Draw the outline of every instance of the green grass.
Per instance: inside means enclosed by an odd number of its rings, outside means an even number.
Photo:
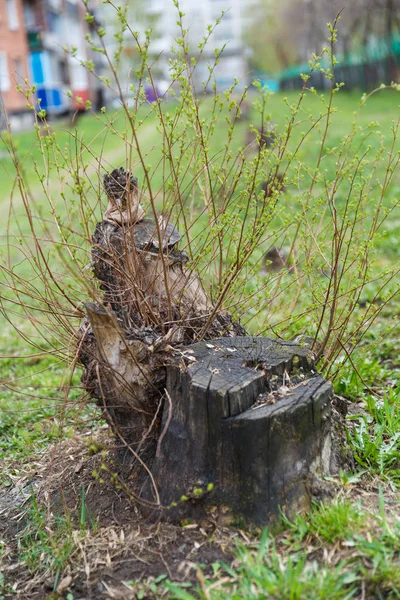
[[[56,590],[60,580],[60,576],[71,558],[78,548],[79,539],[84,537],[90,529],[92,533],[96,532],[97,525],[88,514],[85,502],[85,490],[82,486],[79,512],[75,515],[69,511],[65,511],[65,515],[48,517],[44,510],[39,506],[34,495],[32,495],[25,526],[18,536],[18,542],[20,558],[33,573],[39,570],[48,572],[54,579],[53,589]]]
[[[353,417],[354,424],[349,436],[351,447],[357,462],[371,473],[378,475],[383,479],[389,481],[393,488],[400,488],[400,385],[394,388],[389,388],[384,394],[383,399],[368,394],[366,398],[367,414]]]
[[[38,182],[36,168],[40,174],[43,168],[43,155],[48,167],[54,158],[60,165],[60,154],[64,155],[66,161],[76,162],[76,155],[89,162],[91,158],[105,154],[105,160],[110,157],[108,153],[116,151],[121,142],[119,136],[110,134],[110,131],[116,131],[123,128],[124,119],[121,112],[109,116],[94,114],[87,114],[80,118],[74,126],[68,121],[49,123],[49,136],[45,135],[38,137],[37,133],[30,131],[23,132],[11,135],[13,146],[22,164],[28,183],[36,186]],[[2,143],[0,147],[2,153],[0,187],[0,196],[4,199],[9,196],[14,186],[15,168],[10,150],[10,139],[7,131],[3,131],[1,135]],[[53,145],[53,135],[57,141]],[[42,132],[47,131],[42,128]]]
[[[333,503],[316,504],[307,516],[297,516],[293,521],[283,518],[281,526],[273,531],[265,529],[258,538],[246,543],[236,542],[232,565],[216,561],[207,569],[202,563],[197,566],[196,583],[170,581],[166,573],[148,581],[124,581],[124,588],[132,591],[138,599],[151,598],[166,598],[180,600],[231,600],[271,598],[286,600],[301,600],[309,596],[320,600],[357,598],[363,589],[367,598],[387,599],[392,600],[400,597],[400,521],[398,516],[389,518],[386,513],[384,496],[380,492],[378,508],[368,509],[360,502],[336,499]],[[40,508],[33,496],[27,515],[26,525],[18,537],[20,557],[32,572],[45,572],[54,583],[54,591],[77,550],[79,542],[88,536],[101,536],[101,532],[88,516],[85,504],[85,492],[83,487],[78,514],[67,513],[60,517],[49,516]]]
[[[314,505],[313,510],[309,516],[298,515],[292,522],[284,517],[284,522],[293,533],[294,538],[301,542],[308,536],[313,536],[319,540],[323,546],[326,543],[330,544],[343,541],[359,529],[365,524],[365,516],[362,512],[360,507],[349,502],[337,499],[330,504],[326,504]]]
[[[366,513],[357,500],[335,501],[331,504],[316,505],[310,514],[285,522],[282,530],[275,535],[267,530],[253,547],[237,546],[234,566],[215,564],[213,576],[201,574],[196,590],[161,579],[148,588],[143,584],[131,584],[141,598],[147,593],[171,598],[215,600],[269,598],[293,600],[307,598],[343,599],[357,597],[363,583],[366,598],[400,598],[399,523],[389,524],[382,516],[376,520]],[[12,327],[2,319],[0,323],[3,333],[0,348],[0,450],[2,457],[2,483],[11,484],[14,475],[50,444],[73,434],[79,428],[96,427],[97,410],[80,403],[79,371],[75,375],[68,393],[64,389],[68,365],[46,354],[52,347],[36,337],[41,350],[30,349]],[[125,163],[125,142],[129,138],[124,117],[118,114],[108,135],[107,118],[87,115],[78,122],[76,133],[55,124],[56,142],[43,140],[46,157],[57,157],[59,170],[53,165],[47,180],[42,183],[37,179],[43,172],[37,138],[34,131],[16,135],[15,140],[35,201],[40,232],[45,232],[39,217],[50,214],[44,190],[49,189],[56,202],[56,211],[65,231],[73,224],[79,265],[88,264],[88,243],[84,220],[86,214],[91,227],[101,215],[96,156],[102,155],[108,169]],[[353,355],[352,362],[342,367],[334,383],[337,392],[358,403],[367,412],[349,420],[349,442],[365,478],[389,482],[394,490],[400,489],[400,402],[398,301],[386,306]],[[52,523],[51,535],[40,508],[33,504],[26,528],[20,538],[20,557],[34,570],[43,567],[51,572],[56,584],[76,547],[72,534],[75,526],[68,515]],[[0,182],[0,205],[5,226],[10,196],[13,192],[16,246],[9,250],[12,260],[21,259],[15,270],[21,277],[30,278],[40,288],[40,274],[28,259],[24,259],[17,241],[29,231],[13,181],[14,169],[10,158],[2,162],[3,173]],[[399,94],[388,90],[371,97],[359,115],[359,125],[366,128],[371,121],[378,121],[386,144],[390,143],[392,122],[398,117]],[[398,210],[391,215],[377,242],[375,252],[376,272],[395,267],[399,259],[400,215]],[[348,133],[358,109],[358,94],[345,92],[335,96],[336,111],[326,146],[333,148]],[[142,127],[143,143],[154,187],[158,191],[163,185],[159,136],[153,118],[149,116]],[[272,225],[279,229],[301,208],[301,194],[307,187],[307,175],[302,172],[297,189],[293,186],[283,198]],[[90,175],[85,215],[79,215],[77,199],[82,191],[66,175],[76,147],[76,139],[81,140],[79,168]],[[316,128],[298,154],[305,165],[314,165],[319,152],[320,133]],[[283,128],[289,111],[280,94],[269,98],[268,108],[279,129]],[[66,289],[70,282],[64,274],[63,249],[47,247],[55,272],[63,276]],[[314,322],[306,314],[287,330],[286,337],[312,329]],[[375,298],[378,286],[366,289],[365,304],[354,309],[354,320],[360,319],[371,301],[383,301]],[[12,317],[24,335],[32,332],[32,325],[20,310]],[[396,201],[400,193],[400,177],[397,173],[388,193],[387,203]],[[310,94],[304,107],[314,115],[322,109],[319,100]],[[279,297],[273,306],[276,321],[286,316],[287,306]],[[304,121],[295,131],[292,144],[296,145],[308,123],[305,111]],[[327,153],[324,162],[328,178],[332,175],[335,159]],[[250,318],[264,299],[255,299],[244,316]],[[254,330],[264,328],[265,313],[254,318]],[[245,125],[240,124],[234,148],[242,144]],[[256,265],[267,247],[268,241],[257,250],[253,260]],[[135,154],[133,158],[142,185],[143,173]],[[218,162],[217,136],[210,154]],[[298,298],[297,311],[308,302],[307,296]],[[205,228],[201,218],[193,229],[197,234]],[[375,133],[370,140],[375,150],[381,142]],[[7,261],[9,251],[3,238],[3,261]],[[65,179],[58,195],[58,171]],[[297,93],[287,95],[289,105],[296,101]],[[244,282],[244,288],[251,290],[255,281]],[[217,131],[223,136],[225,126],[221,121]],[[342,485],[352,486],[350,474]],[[58,337],[53,329],[49,335],[50,341]],[[202,201],[199,195],[195,197],[195,207]],[[367,530],[372,522],[374,531],[369,535]],[[156,200],[161,207],[162,194]],[[203,114],[210,108],[206,102]],[[254,112],[254,125],[259,126]],[[381,166],[375,176],[382,175]]]
[[[12,160],[2,161],[3,175],[0,179],[0,205],[2,209],[2,233],[0,245],[0,260],[5,269],[0,274],[0,291],[3,314],[0,319],[3,334],[0,345],[0,452],[7,462],[1,476],[2,481],[8,480],[8,473],[15,474],[16,462],[22,462],[40,452],[49,444],[73,434],[76,428],[96,426],[99,416],[93,406],[81,402],[80,373],[78,368],[70,382],[70,365],[73,358],[73,348],[68,362],[52,356],[54,350],[63,346],[57,331],[57,321],[45,326],[48,333],[47,342],[37,330],[38,325],[23,307],[23,303],[38,305],[37,295],[44,293],[45,283],[38,263],[25,253],[33,245],[30,226],[16,189],[12,192],[14,184]],[[120,112],[112,115],[87,115],[79,119],[76,130],[68,131],[65,126],[56,123],[50,127],[55,137],[39,139],[49,153],[40,149],[37,133],[33,131],[13,135],[13,143],[27,176],[26,181],[32,195],[31,212],[37,215],[35,230],[40,239],[48,238],[54,230],[54,225],[47,225],[51,211],[49,199],[51,197],[58,221],[67,230],[73,222],[74,231],[81,229],[74,221],[81,217],[76,209],[75,200],[79,193],[69,172],[76,147],[80,148],[79,164],[92,178],[97,180],[97,158],[101,157],[103,168],[115,167],[125,163],[124,118]],[[73,280],[64,265],[64,246],[43,242],[47,260],[51,261],[53,271],[62,281],[62,288],[74,293]],[[67,240],[78,247],[75,257],[82,269],[90,260],[89,243],[82,241],[84,227],[74,240],[72,236]],[[16,296],[11,288],[14,274],[31,284],[32,296],[23,291],[19,296],[20,306],[6,302],[8,297],[15,300]],[[93,210],[97,210],[97,215],[92,218],[94,223],[101,219],[98,199],[92,189]],[[68,308],[72,330],[79,328],[80,318]],[[6,238],[5,231],[9,221],[8,212],[12,201],[10,236]],[[149,143],[153,143],[155,133],[151,124],[147,129]],[[36,346],[30,347],[23,340],[28,337],[34,341]],[[3,133],[4,148],[9,147],[8,135]],[[40,178],[49,166],[50,172],[43,183]],[[66,348],[61,352],[67,357],[70,349]],[[57,186],[65,192],[57,195]],[[11,264],[12,274],[6,271]],[[84,247],[81,252],[78,258],[80,246]]]
[[[0,477],[0,484],[12,485],[12,476],[16,476],[24,467],[25,463],[35,459],[50,444],[73,436],[76,431],[98,427],[99,415],[94,406],[82,400],[82,393],[79,387],[79,372],[74,377],[71,388],[66,393],[60,383],[66,378],[66,364],[57,363],[50,357],[45,357],[31,365],[30,359],[2,359],[1,371],[7,379],[0,386],[0,451],[2,458],[2,467]]]
[[[222,564],[213,565],[214,576],[208,577],[201,573],[198,577],[200,585],[194,585],[191,590],[170,582],[162,582],[159,593],[166,588],[168,598],[179,600],[212,600],[278,598],[284,600],[301,600],[308,597],[320,600],[333,598],[342,600],[359,597],[360,590],[364,588],[365,598],[392,599],[400,598],[400,565],[399,546],[400,520],[396,520],[394,524],[389,525],[382,506],[380,516],[374,517],[363,510],[362,506],[338,500],[331,505],[315,505],[310,515],[297,517],[292,523],[284,518],[283,527],[287,530],[282,534],[274,534],[266,529],[257,544],[250,548],[239,543],[235,552],[236,559],[232,567]]]
[[[100,215],[97,187],[96,156],[107,157],[106,166],[114,167],[124,162],[126,153],[125,142],[129,137],[125,117],[119,113],[107,115],[86,115],[79,120],[75,131],[68,130],[64,125],[53,124],[54,138],[42,138],[45,155],[48,146],[48,159],[43,163],[36,133],[28,132],[14,136],[14,142],[27,174],[28,182],[34,191],[35,208],[38,218],[36,227],[38,236],[43,238],[51,234],[57,235],[53,225],[46,229],[42,218],[49,216],[50,207],[44,192],[49,188],[38,181],[38,174],[44,173],[44,166],[49,165],[48,186],[56,186],[60,172],[65,181],[62,185],[63,194],[59,196],[51,189],[51,196],[57,216],[68,242],[77,246],[75,257],[77,268],[81,269],[90,261],[88,237]],[[364,395],[366,385],[374,387],[381,381],[389,380],[391,370],[382,365],[380,340],[386,339],[385,329],[393,319],[393,310],[382,314],[377,335],[377,356],[371,356],[371,343],[363,356],[362,347],[356,358],[358,374],[348,362],[335,382],[337,392],[358,400]],[[36,264],[24,257],[19,239],[29,236],[29,226],[15,191],[13,220],[18,223],[18,229],[12,224],[13,235],[11,239],[15,247],[7,248],[4,237],[2,246],[3,262],[12,261],[14,272],[24,279],[31,279],[36,289],[42,290],[42,275]],[[358,116],[360,127],[367,127],[370,122],[379,118],[381,132],[386,140],[390,140],[392,124],[398,113],[399,95],[392,90],[373,95]],[[337,144],[349,130],[358,110],[359,96],[354,93],[342,93],[335,96],[336,111],[332,118],[333,123],[328,135],[328,148]],[[147,162],[152,166],[151,177],[156,190],[163,186],[163,174],[159,167],[162,156],[159,140],[160,136],[154,125],[154,118],[143,109],[142,116],[144,122],[139,129]],[[79,213],[77,198],[80,192],[66,176],[73,159],[77,139],[81,140],[80,147],[79,169],[84,169],[86,163],[92,163],[92,187],[86,188],[87,206],[89,225],[81,221],[86,216]],[[398,244],[392,242],[400,236],[400,214],[398,210],[390,220],[376,250],[378,267],[394,265],[398,252]],[[66,259],[64,247],[49,243],[45,248],[54,274],[62,280],[64,286],[77,303],[84,297],[63,264]],[[253,313],[259,310],[260,300],[257,295],[249,303],[243,322],[249,322],[250,331],[263,330],[266,312],[273,314],[275,320],[286,317],[285,306],[279,297],[268,310],[253,318]],[[26,360],[3,359],[1,378],[13,380],[16,387],[32,392],[21,378],[25,373],[27,380],[36,371]],[[269,97],[267,107],[281,132],[289,115],[289,108],[297,99],[297,93],[290,93],[285,102],[280,94]],[[38,396],[58,396],[57,385],[63,371],[63,365],[55,365],[39,377],[44,385],[42,392],[38,387]],[[299,201],[299,192],[290,188],[271,227],[280,228]],[[299,159],[310,165],[315,163],[319,150],[320,134],[316,128],[299,152]],[[321,109],[321,101],[310,94],[304,104],[304,121],[295,130],[291,144],[295,148],[306,125],[307,113],[316,115]],[[7,340],[0,349],[0,353],[7,356],[28,352],[11,327],[7,326]],[[8,206],[13,172],[6,160],[3,168],[9,169],[10,177],[6,171],[0,179],[0,206],[4,207],[3,220]],[[309,331],[310,318],[306,315],[295,323],[284,333],[285,337]],[[19,325],[24,335],[32,331],[22,310],[14,306],[19,315],[10,317]],[[217,124],[217,135],[213,138],[212,155],[218,160],[218,141],[224,133],[224,119]],[[255,284],[266,285],[265,277],[256,276],[242,282],[251,292]],[[233,147],[238,148],[242,143],[246,124],[240,123]],[[325,159],[327,174],[331,176],[335,159],[327,155]],[[310,299],[305,292],[297,302],[299,313]],[[400,189],[400,181],[398,177],[392,185],[391,197],[395,197]],[[9,405],[14,392],[5,390],[3,404]],[[260,246],[252,260],[256,266],[265,248]],[[195,227],[195,233],[204,229],[204,222],[200,219]],[[143,175],[140,165],[135,166],[143,186]],[[389,355],[395,339],[395,330],[391,344],[384,352]],[[255,110],[250,121],[259,126]],[[364,308],[355,310],[354,319],[359,318]],[[211,105],[207,100],[203,110],[205,116]],[[21,394],[18,398],[18,409],[24,403]],[[17,376],[13,371],[18,362],[20,366]],[[33,301],[22,293],[21,300]],[[369,333],[369,343],[374,334],[374,327]],[[370,301],[377,292],[371,288]],[[370,143],[378,143],[378,138],[373,136]],[[49,344],[42,349],[48,349],[53,340],[50,335]],[[78,325],[80,319],[74,319],[74,328]],[[37,343],[42,347],[43,343],[37,335]],[[37,427],[37,422],[33,411],[32,420]],[[50,165],[54,158],[59,166]],[[46,366],[46,360],[42,358],[41,365]],[[10,282],[10,276],[5,276],[6,282]],[[47,433],[52,437],[51,426]],[[137,164],[137,155],[132,160]],[[173,110],[167,105],[166,111]]]

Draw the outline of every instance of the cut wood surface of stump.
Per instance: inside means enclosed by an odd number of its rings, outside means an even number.
[[[148,515],[176,520],[187,518],[199,519],[213,517],[223,521],[262,525],[268,523],[278,515],[281,507],[287,514],[309,506],[313,478],[329,474],[331,385],[315,372],[312,353],[307,347],[295,343],[250,336],[228,313],[215,310],[196,273],[189,268],[186,254],[177,248],[180,238],[178,231],[163,217],[147,218],[140,205],[137,180],[120,168],[104,178],[109,203],[103,221],[97,225],[93,237],[93,269],[103,291],[103,303],[86,302],[87,320],[82,324],[79,357],[85,368],[83,379],[85,387],[101,408],[106,419],[115,432],[123,461],[136,467],[135,496],[141,495]]]

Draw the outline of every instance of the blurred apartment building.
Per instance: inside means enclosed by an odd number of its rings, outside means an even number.
[[[188,29],[189,51],[196,58],[199,54],[198,45],[203,39],[207,33],[207,26],[214,26],[217,19],[221,19],[211,35],[206,47],[195,71],[194,83],[197,89],[201,90],[203,81],[207,81],[209,77],[209,66],[214,65],[216,56],[214,50],[224,48],[219,63],[214,70],[211,81],[216,83],[218,89],[225,89],[233,84],[236,77],[239,81],[239,88],[244,87],[249,81],[250,77],[248,67],[249,50],[245,42],[245,35],[249,24],[253,16],[252,8],[256,5],[256,0],[179,0],[179,8],[184,14],[183,21],[184,27]],[[178,11],[171,0],[147,0],[146,9],[150,15],[154,14],[155,30],[156,35],[151,47],[152,55],[159,55],[162,69],[167,79],[168,67],[168,62],[171,47],[176,45],[174,38],[179,37],[179,29],[177,25]]]
[[[94,60],[97,73],[104,70],[103,58],[97,53],[91,55],[85,37],[90,29],[84,18],[85,8],[81,0],[0,0],[0,112],[5,111],[14,128],[19,125],[32,122],[31,112],[27,109],[25,96],[16,90],[18,84],[24,87],[26,78],[36,89],[36,99],[49,115],[56,115],[83,108],[87,99],[102,106],[105,97],[109,98],[111,93],[94,78],[79,61]],[[213,72],[209,88],[214,81],[219,89],[226,89],[238,78],[240,88],[249,83],[248,51],[244,39],[247,26],[252,16],[252,7],[258,0],[180,0],[180,10],[185,13],[183,20],[190,44],[190,53],[195,57],[199,56],[198,44],[203,40],[209,25],[215,25],[216,20],[221,18],[220,24],[216,26],[202,55],[194,74],[194,83],[198,91],[202,91],[202,82],[209,78],[209,67],[215,63],[215,49],[225,47],[219,63]],[[172,0],[142,0],[131,14],[131,27],[143,32],[149,22],[153,24],[154,36],[150,49],[152,58],[155,62],[153,71],[158,81],[168,85],[171,49],[180,33],[177,25],[178,13]],[[102,4],[99,0],[92,0],[92,10],[97,22],[105,26],[107,34],[104,39],[112,57],[116,42],[114,35],[119,27],[115,12],[112,6]],[[134,75],[132,52],[127,39],[127,47],[123,57],[122,87],[127,91]],[[75,59],[68,55],[63,50],[64,46],[77,48]],[[75,97],[82,98],[82,104],[76,104]],[[72,98],[67,93],[70,89]]]
[[[26,98],[16,89],[18,84],[23,87],[26,79],[36,87],[36,99],[40,101],[40,107],[46,109],[49,115],[63,113],[80,107],[66,94],[67,90],[71,90],[73,95],[82,98],[83,103],[91,97],[89,76],[85,68],[79,64],[79,59],[88,60],[85,39],[87,25],[84,19],[84,8],[81,0],[0,0],[0,103],[7,114],[13,127],[22,126],[32,121],[32,116],[26,105]],[[61,49],[64,45],[77,47],[77,58],[71,58]]]
[[[219,89],[226,89],[234,83],[236,77],[239,81],[238,89],[243,88],[251,78],[248,68],[249,49],[245,42],[248,25],[254,17],[254,13],[251,9],[260,0],[179,0],[179,10],[184,13],[183,22],[184,28],[188,30],[187,36],[190,55],[197,59],[200,53],[198,45],[202,42],[207,33],[207,27],[215,25],[217,19],[221,19],[211,35],[193,74],[193,82],[198,93],[203,90],[202,82],[209,79],[209,66],[214,66],[216,58],[215,48],[224,49],[218,65],[214,69],[208,87],[210,91],[214,81]],[[170,86],[170,61],[174,56],[172,48],[177,48],[176,39],[181,36],[178,24],[179,14],[172,0],[139,0],[129,5],[128,15],[132,31],[138,31],[141,38],[147,28],[152,28],[151,43],[149,49],[152,67],[152,74],[161,94]],[[118,70],[121,88],[128,99],[130,85],[135,83],[135,70],[140,65],[137,59],[136,44],[128,30],[124,34],[125,44]],[[120,30],[113,7],[107,4],[94,9],[94,13],[100,22],[103,22],[107,33],[104,40],[111,56],[117,47],[115,34]]]

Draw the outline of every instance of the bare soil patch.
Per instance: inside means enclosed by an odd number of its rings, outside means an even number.
[[[211,517],[200,523],[183,523],[179,526],[163,523],[150,523],[145,520],[127,492],[134,477],[116,459],[115,441],[107,431],[99,430],[79,435],[48,448],[40,460],[24,467],[24,475],[10,488],[0,488],[0,538],[4,540],[4,549],[0,555],[0,570],[4,575],[7,592],[2,592],[5,599],[59,600],[71,594],[74,600],[103,600],[111,598],[124,600],[165,597],[162,587],[163,577],[180,582],[201,582],[200,566],[206,575],[212,575],[213,563],[222,562],[235,565],[234,552],[236,542],[251,546],[256,542],[258,532],[248,533],[232,527],[218,527]],[[18,538],[29,522],[32,494],[50,525],[54,515],[71,519],[71,535],[77,545],[66,567],[56,576],[47,568],[37,568],[31,572],[21,560],[18,549]],[[400,504],[399,496],[380,480],[375,481],[366,475],[354,484],[341,487],[338,480],[316,482],[314,493],[316,501],[336,497],[354,502],[361,501],[363,510],[371,515],[368,526],[372,536],[377,525],[375,517],[379,514],[380,493],[384,494],[387,519],[395,518]],[[339,466],[353,466],[348,449],[344,446],[343,417],[344,408],[337,399],[334,403],[334,450]],[[337,544],[328,557],[332,567],[353,555],[356,549],[345,544]],[[310,560],[316,560],[322,564],[326,563],[326,552],[318,542],[307,539],[307,554]],[[283,554],[287,554],[288,532],[282,532],[276,536],[276,548]],[[82,491],[85,499],[86,527],[82,530],[80,524]],[[120,487],[117,475],[122,469],[127,489]]]
[[[115,452],[112,439],[103,431],[96,438],[88,435],[65,441],[49,449],[40,462],[12,488],[0,491],[0,534],[7,544],[2,567],[8,587],[15,586],[15,592],[4,598],[29,598],[33,600],[56,598],[66,598],[72,592],[74,600],[100,600],[104,598],[136,598],[125,582],[156,579],[163,575],[176,581],[195,581],[198,564],[207,570],[216,561],[231,562],[235,539],[249,540],[248,536],[232,528],[219,528],[210,520],[205,523],[189,523],[178,526],[162,523],[149,523],[144,520],[137,507],[124,491],[112,480]],[[70,564],[58,578],[59,593],[54,592],[54,574],[45,570],[32,573],[18,559],[18,538],[29,520],[30,494],[35,495],[38,504],[42,507],[44,514],[66,517],[72,520],[77,549],[71,557]],[[88,524],[85,533],[80,532],[79,518],[81,507],[82,488],[85,492],[85,508]],[[107,464],[107,471],[102,470],[102,464]],[[102,476],[94,477],[94,471]]]

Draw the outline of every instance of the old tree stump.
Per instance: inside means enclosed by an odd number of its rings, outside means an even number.
[[[80,359],[85,368],[83,379],[85,387],[98,404],[117,437],[121,462],[135,472],[135,493],[148,515],[179,520],[183,518],[201,519],[209,515],[223,521],[261,525],[271,522],[282,510],[289,515],[310,505],[312,481],[329,473],[331,447],[330,414],[332,386],[314,371],[313,356],[309,348],[295,343],[250,336],[226,313],[214,311],[195,272],[190,269],[186,254],[176,249],[180,236],[173,226],[160,217],[156,220],[146,218],[140,205],[137,181],[121,168],[105,176],[105,189],[110,202],[103,221],[97,225],[93,237],[93,269],[104,293],[103,303],[86,303],[87,318],[81,327]]]

